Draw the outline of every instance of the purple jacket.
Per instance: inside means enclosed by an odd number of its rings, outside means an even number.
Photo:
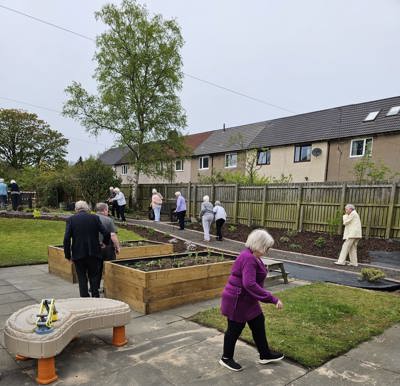
[[[275,304],[280,300],[263,288],[264,281],[267,275],[267,270],[262,261],[254,255],[250,249],[245,248],[236,259],[233,265],[231,273],[222,294],[221,307],[221,313],[231,320],[240,323],[246,322],[253,319],[262,313],[259,301],[266,303],[271,303]]]

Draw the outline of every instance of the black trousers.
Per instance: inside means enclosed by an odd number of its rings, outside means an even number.
[[[99,284],[100,270],[99,257],[88,257],[81,259],[74,261],[76,272],[78,277],[80,297],[90,297],[88,287],[88,281],[89,279],[91,293],[92,297],[99,297]]]
[[[126,221],[125,216],[125,209],[126,205],[118,205],[117,210],[117,214],[118,220],[120,217],[123,222],[125,222]]]
[[[19,200],[20,196],[19,194],[11,194],[11,198],[12,208],[15,212],[17,209],[19,204]]]
[[[216,226],[217,240],[222,240],[222,228],[225,222],[225,220],[223,219],[219,219],[217,220],[216,221]]]
[[[265,319],[262,313],[255,318],[247,322],[250,328],[252,333],[253,339],[257,347],[261,359],[266,358],[270,352],[266,336],[265,327]],[[227,329],[225,333],[224,340],[223,357],[229,359],[233,358],[236,342],[240,335],[246,324],[233,321],[228,319],[228,325]]]
[[[116,214],[119,219],[118,205],[116,201],[112,201],[111,209],[111,213],[114,218]]]
[[[179,222],[179,226],[182,231],[184,228],[184,222],[186,211],[185,209],[184,211],[176,212],[176,215]]]

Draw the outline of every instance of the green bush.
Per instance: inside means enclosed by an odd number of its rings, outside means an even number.
[[[41,213],[40,210],[36,209],[34,209],[33,212],[33,217],[35,218],[39,218],[41,217]]]
[[[296,236],[298,232],[297,231],[297,230],[292,229],[288,229],[286,232],[287,237],[291,238]]]
[[[326,245],[326,241],[324,237],[321,236],[319,237],[314,241],[314,245],[318,247],[318,248],[322,248]]]
[[[291,243],[293,244],[289,244],[289,249],[293,250],[297,250],[301,249],[301,245],[299,244]]]
[[[286,236],[282,236],[279,238],[279,242],[284,243],[288,243],[290,240],[290,238]]]
[[[366,280],[369,282],[375,282],[385,277],[385,273],[382,271],[378,269],[372,268],[363,268],[361,271],[361,276],[362,280]]]
[[[337,234],[339,227],[342,221],[342,212],[339,210],[338,209],[335,213],[334,217],[330,219],[327,221],[328,225],[328,232],[330,235],[334,235]]]

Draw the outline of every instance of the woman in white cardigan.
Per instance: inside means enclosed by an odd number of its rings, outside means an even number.
[[[348,203],[345,207],[345,215],[343,215],[343,224],[345,227],[343,237],[344,241],[339,257],[338,261],[335,262],[335,264],[340,265],[345,265],[347,256],[349,254],[350,262],[346,264],[353,266],[358,266],[357,255],[357,245],[359,241],[362,237],[362,230],[360,218],[358,214],[355,209],[354,205]]]

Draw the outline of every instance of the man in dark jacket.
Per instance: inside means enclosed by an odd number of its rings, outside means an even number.
[[[103,234],[103,243],[108,245],[110,240],[110,234],[103,226],[98,216],[90,214],[88,204],[84,201],[78,201],[75,205],[76,214],[67,219],[64,240],[64,250],[65,258],[71,261],[74,265],[78,276],[80,297],[89,297],[88,284],[89,280],[92,297],[99,297],[98,279],[100,274],[99,269],[99,260],[101,257],[101,248],[99,240],[99,233]],[[72,240],[72,248],[71,245],[71,238]]]

